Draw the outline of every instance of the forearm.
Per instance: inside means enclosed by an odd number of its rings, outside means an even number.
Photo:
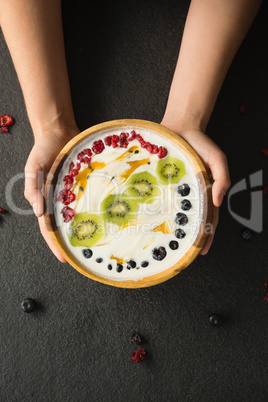
[[[16,69],[23,93],[30,122],[36,136],[40,135],[53,124],[55,129],[64,127],[69,128],[75,127],[65,56],[61,14],[61,0],[0,0],[0,23]]]
[[[262,0],[192,0],[189,10],[184,31],[179,57],[172,83],[163,123],[174,128],[180,128],[182,132],[184,127],[205,130],[213,109],[219,92],[226,74],[234,56],[254,19],[261,4]]]

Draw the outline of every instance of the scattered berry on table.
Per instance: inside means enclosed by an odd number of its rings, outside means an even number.
[[[210,315],[209,318],[209,323],[213,326],[217,327],[221,325],[222,323],[221,317],[219,315],[213,314],[214,315]]]
[[[21,308],[25,313],[29,313],[33,312],[36,306],[36,304],[35,300],[31,298],[28,298],[24,300],[23,301],[21,304]]]
[[[188,196],[190,192],[190,188],[188,184],[182,184],[184,185],[180,185],[177,190],[180,195],[184,196]]]
[[[140,346],[143,342],[142,341],[142,337],[137,333],[135,332],[131,334],[130,339],[130,340],[133,344],[138,345]]]
[[[65,207],[61,210],[61,214],[62,214],[64,222],[67,223],[71,221],[75,215],[75,211],[71,208],[67,206]]]
[[[186,232],[185,234],[184,230],[180,229],[176,229],[175,233],[175,237],[179,239],[181,239],[185,237],[186,236]]]
[[[0,116],[0,125],[4,127],[6,127],[10,126],[13,122],[13,118],[10,116],[6,114]]]
[[[263,147],[262,149],[261,147],[261,151],[260,149],[261,153],[265,156],[268,156],[268,147]]]
[[[170,249],[175,250],[179,248],[179,243],[176,241],[170,241],[169,245]]]
[[[264,301],[267,302],[268,302],[268,293],[267,293],[264,298]]]
[[[268,291],[268,280],[266,280],[264,285],[265,287],[265,291]]]
[[[175,222],[183,226],[187,224],[188,222],[188,217],[183,213],[177,213],[175,217]]]
[[[97,258],[96,261],[98,263],[102,263],[103,261],[103,259],[101,258]]]
[[[152,255],[154,259],[159,261],[163,260],[166,256],[166,249],[162,246],[158,247],[160,248],[154,248],[152,251]]]
[[[0,132],[3,133],[8,133],[9,131],[8,127],[0,127]]]
[[[239,105],[239,110],[240,114],[247,114],[249,110],[247,105],[243,103]]]
[[[138,363],[142,362],[145,358],[145,355],[146,353],[144,349],[141,349],[137,351],[132,354],[131,359],[134,362]]]
[[[242,232],[242,238],[245,240],[252,240],[253,238],[253,234],[251,230],[249,229],[243,229]]]
[[[268,192],[268,186],[266,183],[263,187],[263,194],[267,194]]]
[[[82,252],[84,257],[88,259],[92,257],[93,253],[91,249],[83,249]]]
[[[141,263],[141,267],[144,268],[148,267],[149,263],[148,261],[144,261]]]
[[[182,210],[186,211],[191,209],[192,205],[190,201],[186,199],[185,199],[181,202],[181,206]]]
[[[7,212],[7,210],[3,208],[0,208],[0,213],[2,213],[2,214]]]

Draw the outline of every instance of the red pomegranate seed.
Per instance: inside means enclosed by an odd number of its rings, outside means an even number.
[[[10,116],[6,114],[3,114],[5,115],[0,116],[0,125],[4,127],[10,126],[13,122],[13,118]]]
[[[75,211],[72,208],[68,207],[64,207],[61,211],[62,216],[63,214],[63,219],[65,223],[67,223],[71,221],[75,215]]]
[[[152,153],[155,154],[157,154],[159,151],[159,147],[157,145],[153,145],[153,149]]]
[[[63,179],[64,183],[65,181],[64,188],[69,190],[71,189],[73,185],[74,179],[72,176],[68,175],[66,175]]]
[[[139,363],[143,361],[145,357],[146,352],[145,351],[144,349],[141,349],[137,351],[132,354],[131,359],[134,362]]]
[[[140,142],[141,147],[143,148],[147,148],[147,144],[149,144],[147,142],[143,140],[143,141]]]
[[[112,137],[112,141],[115,142],[119,142],[119,136],[117,135],[113,135]]]
[[[6,213],[8,211],[6,209],[2,208],[0,208],[0,213]]]
[[[108,137],[105,137],[104,141],[107,146],[111,146],[112,142],[112,137],[110,136],[106,136]]]
[[[264,301],[267,302],[268,302],[268,292],[264,298]]]
[[[127,148],[128,146],[128,142],[126,140],[123,145],[124,148]]]
[[[72,161],[69,166],[69,171],[73,169],[75,166],[75,165]]]
[[[130,136],[128,136],[128,140],[129,142],[135,140],[137,136],[136,132],[134,131],[136,130],[132,130],[130,133]]]
[[[85,149],[83,152],[85,156],[86,155],[90,157],[91,155],[92,157],[92,153],[91,149],[87,148],[89,149]]]
[[[138,133],[137,137],[136,137],[139,142],[144,141],[142,136],[139,134]]]
[[[247,105],[243,104],[240,104],[239,107],[239,112],[242,114],[246,114],[248,113],[248,109]]]
[[[266,183],[263,187],[263,194],[267,194],[268,192],[268,186]]]
[[[92,147],[93,153],[94,151],[97,155],[98,154],[102,153],[105,148],[104,144],[102,140],[99,140],[94,142]]]
[[[125,141],[127,137],[126,138],[126,133],[122,132],[119,136],[120,141]]]
[[[153,152],[154,147],[151,143],[147,143],[146,150],[147,148],[148,152],[152,154]]]
[[[263,147],[262,149],[261,147],[261,151],[260,149],[261,153],[265,156],[268,156],[268,147]]]
[[[164,158],[167,154],[167,149],[161,146],[159,148],[158,156],[160,159]]]
[[[112,140],[112,147],[114,148],[118,147],[118,143],[116,141]]]
[[[9,131],[8,127],[0,127],[0,132],[5,133],[9,132]]]
[[[59,196],[57,200],[62,202],[65,205],[67,205],[71,203],[76,200],[76,195],[69,190],[65,189],[64,189],[59,192]]]

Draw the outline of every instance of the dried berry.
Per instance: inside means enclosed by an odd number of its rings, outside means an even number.
[[[13,118],[10,116],[6,114],[5,114],[1,116],[0,117],[0,124],[1,126],[6,127],[10,126],[13,122]]]
[[[61,211],[61,213],[63,217],[64,222],[67,223],[71,221],[75,215],[75,211],[72,208],[68,207],[64,207]]]
[[[24,300],[21,304],[21,308],[25,313],[29,313],[33,312],[36,306],[36,304],[35,300],[31,298],[28,298]]]
[[[142,338],[138,333],[134,332],[135,333],[132,333],[130,337],[130,341],[136,345],[140,346],[142,343]]]
[[[218,315],[214,314],[210,316],[209,317],[209,323],[213,326],[217,327],[221,325],[222,323],[221,317]]]
[[[145,357],[146,352],[145,351],[144,349],[141,349],[137,351],[132,354],[131,359],[134,362],[139,363],[143,361]]]
[[[94,142],[93,143],[92,150],[97,154],[98,154],[102,153],[105,148],[104,144],[102,140],[98,140]]]

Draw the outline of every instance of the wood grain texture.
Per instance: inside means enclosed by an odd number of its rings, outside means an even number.
[[[207,225],[210,225],[212,218],[212,210],[213,206],[212,201],[211,185],[205,168],[200,158],[191,146],[184,140],[175,133],[161,125],[150,121],[131,119],[122,119],[99,124],[87,129],[72,139],[61,151],[54,162],[48,175],[45,187],[45,223],[50,236],[53,242],[68,262],[80,273],[94,280],[113,286],[127,288],[138,288],[152,286],[168,280],[186,268],[198,255],[206,241],[208,234]],[[195,241],[182,258],[173,266],[160,273],[146,277],[141,280],[133,280],[117,281],[105,278],[97,275],[85,268],[72,254],[63,241],[57,227],[53,211],[53,196],[58,174],[64,162],[70,153],[73,147],[77,145],[87,137],[107,129],[123,128],[127,126],[133,126],[139,128],[143,128],[155,131],[159,135],[173,142],[188,159],[195,172],[200,184],[200,190],[204,198],[203,212],[202,219],[199,231]]]

